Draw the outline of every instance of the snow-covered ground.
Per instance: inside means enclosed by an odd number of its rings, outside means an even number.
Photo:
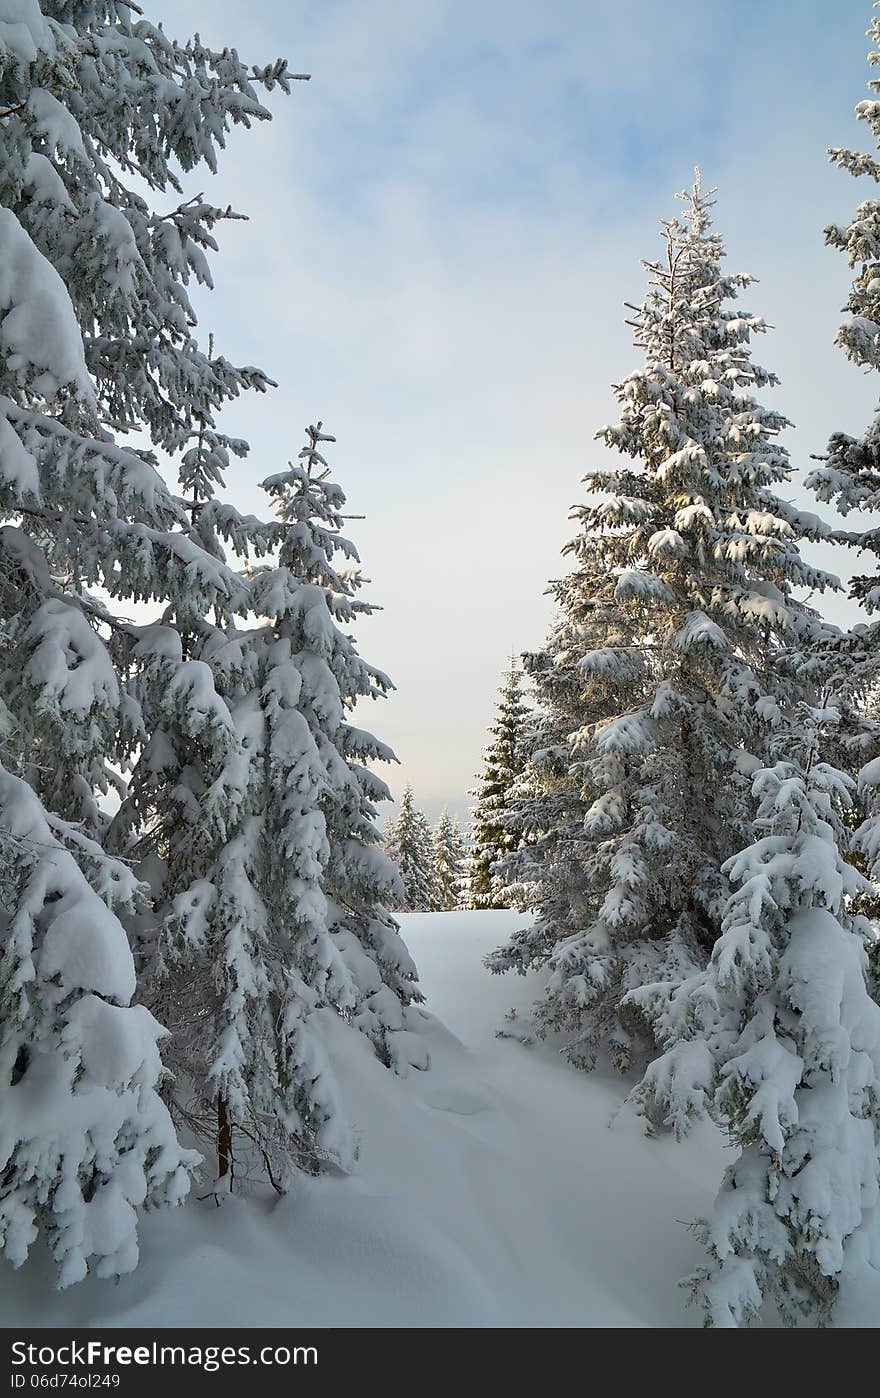
[[[264,1193],[216,1205],[209,1199],[143,1221],[141,1265],[133,1276],[114,1284],[90,1279],[60,1295],[52,1290],[51,1271],[40,1261],[0,1273],[0,1313],[6,1326],[206,1325],[211,1326],[683,1326],[701,1323],[675,1282],[703,1260],[700,1247],[684,1224],[709,1208],[724,1165],[720,1139],[707,1127],[683,1144],[647,1138],[627,1112],[608,1125],[624,1094],[620,1080],[578,1073],[565,1065],[550,1045],[526,1046],[494,1035],[511,1005],[525,1010],[539,987],[537,978],[489,977],[481,960],[517,924],[515,913],[414,914],[403,919],[405,937],[418,963],[431,1014],[425,1020],[432,1061],[431,1071],[396,1080],[375,1061],[365,1040],[328,1015],[326,1032],[360,1132],[360,1167],[355,1177],[303,1181],[284,1201]]]

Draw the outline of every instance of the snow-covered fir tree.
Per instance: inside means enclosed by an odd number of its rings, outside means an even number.
[[[439,903],[438,881],[435,867],[431,828],[424,813],[415,806],[412,787],[408,785],[404,791],[398,816],[386,832],[385,849],[398,871],[402,886],[401,895],[396,906],[399,911],[428,911],[436,909]]]
[[[844,254],[854,275],[846,305],[848,318],[837,330],[836,342],[850,361],[866,371],[880,371],[880,276],[880,201],[870,187],[847,225],[832,224],[825,229],[825,242]],[[824,501],[834,501],[842,514],[876,511],[880,505],[880,414],[858,438],[839,431],[831,437],[822,465],[811,473],[806,482]],[[833,164],[855,176],[880,184],[880,163],[875,157],[845,148],[833,148],[828,153]],[[880,78],[869,81],[872,96],[856,105],[856,119],[863,121],[880,147]],[[853,579],[852,593],[870,613],[880,609],[880,581],[875,572]],[[873,526],[850,533],[848,543],[880,557],[880,530]],[[873,18],[869,34],[875,43],[868,62],[880,66],[880,18]],[[874,623],[867,636],[869,648],[876,650]]]
[[[331,667],[346,645],[330,643],[318,612],[345,617],[345,584],[318,578],[312,607],[302,612],[311,577],[302,572],[284,593],[285,552],[307,547],[308,524],[286,517],[269,524],[241,515],[216,495],[230,460],[248,447],[217,428],[218,409],[247,389],[266,389],[266,375],[199,344],[189,287],[212,284],[208,260],[220,222],[236,214],[185,194],[180,180],[201,165],[214,172],[228,129],[268,119],[257,89],[290,86],[285,62],[252,69],[231,49],[175,41],[134,7],[114,2],[1,3],[0,172],[0,490],[3,513],[2,758],[9,771],[26,779],[51,814],[118,855],[141,858],[150,896],[120,910],[135,940],[142,995],[174,1013],[173,1063],[202,1041],[205,1025],[223,1026],[210,1055],[189,1057],[169,1100],[191,1088],[189,1120],[199,1124],[210,1081],[217,1127],[218,1173],[230,1173],[234,1130],[250,1131],[272,1173],[351,1152],[312,1024],[321,1004],[359,1023],[386,1061],[404,1067],[423,1053],[405,1029],[415,973],[377,891],[394,889],[394,874],[371,847],[368,825],[381,785],[362,764],[380,749],[333,710],[382,685],[377,674],[343,659],[335,699],[313,693],[325,645]],[[137,431],[178,462],[182,497],[168,490],[151,451],[118,446],[114,437]],[[280,549],[279,567],[251,579],[223,559],[226,548],[252,562]],[[157,623],[138,627],[124,616],[134,602],[153,605]],[[112,822],[100,800],[111,785],[123,799]],[[268,905],[291,919],[280,942]],[[337,759],[320,747],[319,724],[337,747]],[[335,826],[329,835],[323,806],[333,802]],[[273,663],[289,643],[290,666]]]
[[[416,969],[389,911],[400,896],[397,868],[380,848],[381,836],[376,823],[379,805],[392,799],[387,784],[368,764],[397,761],[390,747],[351,721],[356,704],[384,698],[393,686],[387,675],[361,659],[352,640],[339,629],[357,617],[370,615],[375,608],[358,595],[364,581],[356,548],[343,534],[345,494],[329,477],[329,468],[317,445],[335,439],[321,432],[321,422],[307,429],[307,442],[300,454],[301,465],[263,483],[277,503],[286,532],[279,562],[313,590],[305,596],[315,602],[320,590],[334,625],[316,635],[315,618],[323,614],[301,598],[298,607],[302,654],[315,656],[296,663],[325,678],[310,703],[309,721],[331,778],[322,806],[329,848],[322,886],[327,899],[329,932],[353,982],[348,994],[354,1006],[353,1022],[370,1038],[381,1060],[400,1074],[428,1066],[425,1046],[413,1031],[419,1023],[411,1008],[421,1002]]]
[[[466,876],[466,851],[463,837],[459,825],[450,815],[445,808],[434,828],[432,840],[434,865],[437,890],[437,910],[455,910],[462,906]]]
[[[121,783],[117,771],[152,731],[154,715],[141,709],[124,683],[140,662],[140,633],[124,616],[136,600],[174,611],[179,602],[223,615],[247,593],[239,577],[203,546],[183,503],[169,492],[150,452],[118,446],[114,436],[138,430],[170,454],[180,449],[198,424],[210,431],[216,409],[246,388],[264,388],[265,375],[204,354],[196,340],[188,284],[211,280],[204,251],[215,246],[213,228],[228,214],[198,198],[168,208],[168,193],[200,162],[213,169],[228,128],[268,117],[255,88],[289,84],[284,63],[251,71],[229,50],[174,42],[134,6],[90,0],[4,0],[0,5],[0,399],[0,586],[3,592],[0,676],[0,755],[8,781],[26,780],[34,797],[9,799],[21,809],[23,860],[2,862],[3,955],[16,1003],[14,1101],[22,1105],[51,1058],[58,1071],[53,1117],[16,1111],[7,1118],[4,1196],[22,1207],[3,1249],[20,1261],[31,1205],[49,1232],[66,1281],[76,1279],[94,1254],[102,1271],[124,1270],[136,1257],[130,1206],[180,1195],[189,1154],[177,1151],[152,1090],[161,1075],[155,1048],[159,1032],[145,1012],[127,1009],[133,988],[120,948],[105,981],[99,965],[140,889],[117,897],[124,874],[98,856],[108,819],[99,799]],[[77,1149],[59,1153],[57,1131],[67,1121]],[[107,1067],[97,1064],[95,1042],[104,1037]],[[70,956],[55,947],[62,933],[70,940]],[[80,1204],[96,1204],[87,1225]],[[214,528],[233,529],[234,512]],[[32,843],[47,852],[35,863]]]
[[[471,821],[471,848],[468,866],[469,906],[478,909],[498,909],[512,906],[504,875],[498,863],[519,848],[523,841],[523,831],[518,817],[519,801],[516,788],[525,764],[524,733],[529,711],[521,694],[522,672],[513,660],[503,679],[492,724],[489,729],[490,739],[483,756],[483,765],[474,794],[476,800]]]
[[[771,746],[777,758],[769,768],[741,753],[740,766],[750,773],[757,805],[754,841],[723,866],[735,889],[725,909],[721,934],[707,968],[669,993],[657,993],[659,1020],[669,1048],[651,1067],[638,1093],[677,1126],[707,1111],[740,1149],[727,1171],[712,1216],[699,1227],[712,1259],[710,1268],[688,1279],[711,1324],[729,1326],[755,1322],[766,1298],[776,1303],[784,1321],[824,1324],[880,1263],[880,1013],[865,984],[867,924],[848,909],[865,881],[847,858],[849,830],[844,816],[853,795],[854,779],[824,759],[842,715],[825,697],[825,708],[802,708],[779,719]]]
[[[120,914],[134,906],[139,888],[130,868],[108,856],[82,829],[46,812],[30,785],[0,766],[0,885],[3,901],[3,939],[0,948],[0,1254],[15,1266],[23,1264],[33,1243],[45,1241],[58,1269],[58,1283],[62,1288],[82,1279],[91,1266],[99,1276],[112,1277],[132,1271],[138,1260],[137,1210],[183,1201],[199,1156],[180,1149],[170,1116],[156,1089],[163,1074],[158,1045],[165,1032],[144,1006],[130,1005],[135,988],[135,968]]]
[[[662,223],[663,257],[646,265],[650,288],[631,320],[645,365],[615,387],[621,417],[597,435],[624,460],[592,469],[585,479],[593,500],[575,510],[581,529],[567,549],[576,567],[552,588],[560,610],[545,651],[527,660],[539,703],[522,817],[528,836],[518,877],[532,889],[537,919],[488,960],[494,971],[547,965],[550,975],[545,996],[535,1011],[537,1029],[563,1031],[570,1060],[589,1067],[603,1050],[622,1068],[648,1060],[657,1046],[651,1022],[632,992],[658,981],[677,984],[704,969],[721,929],[728,888],[721,864],[750,839],[751,804],[748,783],[734,761],[738,750],[764,755],[775,715],[801,688],[773,663],[777,650],[813,633],[816,615],[796,599],[796,588],[820,590],[835,582],[802,559],[798,542],[829,533],[815,516],[801,514],[774,492],[791,475],[788,455],[778,439],[786,418],[756,401],[755,393],[777,379],[752,361],[750,340],[767,327],[761,318],[729,304],[751,279],[723,271],[724,244],[710,226],[711,197],[697,182],[684,199],[685,219]]]
[[[179,45],[129,4],[18,0],[3,17],[1,222],[3,247],[2,482],[7,548],[21,552],[20,536],[35,540],[48,566],[15,555],[9,577],[21,581],[22,601],[7,629],[2,694],[16,716],[14,759],[51,806],[100,829],[104,822],[93,796],[116,781],[109,763],[123,761],[150,726],[120,692],[140,636],[117,614],[134,600],[195,614],[247,604],[243,582],[218,559],[217,531],[239,546],[244,523],[226,506],[200,511],[198,528],[158,475],[152,453],[115,446],[113,436],[139,431],[172,456],[196,436],[218,465],[247,446],[215,432],[214,414],[248,387],[262,391],[269,381],[258,369],[237,367],[199,347],[188,287],[211,280],[206,251],[216,247],[215,228],[233,213],[190,198],[168,209],[168,194],[181,194],[179,174],[202,164],[213,170],[229,127],[267,119],[255,88],[289,85],[285,63],[251,71],[228,48],[216,53],[195,40]],[[206,470],[196,470],[187,451],[182,476],[194,491]],[[87,591],[97,583],[111,596],[110,609]],[[52,764],[39,760],[47,742],[54,748]]]
[[[867,718],[877,722],[876,693],[880,671],[880,650],[878,644],[880,601],[880,532],[873,518],[880,507],[880,411],[858,438],[842,431],[832,435],[820,465],[808,475],[806,484],[824,501],[833,501],[841,514],[851,518],[854,529],[837,531],[835,538],[873,557],[873,569],[851,579],[851,594],[869,614],[869,623],[856,625],[838,645],[842,660],[845,652],[848,675],[861,686]],[[830,160],[840,169],[873,182],[848,223],[825,228],[826,243],[844,254],[854,275],[846,305],[848,316],[837,332],[836,342],[848,359],[864,371],[876,373],[880,368],[880,204],[874,187],[880,183],[880,164],[876,157],[845,148],[830,149]],[[854,842],[856,859],[864,862],[875,878],[880,869],[876,856],[880,835],[880,797],[873,779],[859,783],[860,818]],[[880,147],[880,78],[869,81],[872,97],[856,104],[856,119],[863,121]],[[880,66],[880,18],[873,18],[869,33],[875,44],[868,62]]]
[[[216,1127],[218,1177],[233,1185],[237,1145],[255,1144],[276,1187],[283,1189],[293,1169],[318,1170],[326,1160],[347,1167],[354,1159],[354,1141],[320,1034],[321,1011],[331,1008],[367,1031],[384,1061],[399,1069],[425,1065],[425,1051],[407,1028],[407,1006],[419,999],[413,964],[385,907],[399,892],[395,870],[376,848],[375,802],[389,797],[386,786],[363,764],[393,758],[390,750],[348,720],[358,698],[383,696],[391,682],[359,657],[352,639],[339,628],[371,608],[355,596],[361,580],[356,568],[337,568],[336,555],[357,563],[353,545],[340,533],[345,495],[331,480],[318,444],[332,439],[317,424],[295,465],[264,482],[280,514],[275,560],[252,570],[248,587],[257,626],[209,626],[204,620],[192,635],[195,656],[182,670],[193,677],[181,715],[169,710],[169,724],[148,743],[132,775],[131,795],[119,818],[147,832],[140,847],[163,860],[161,895],[165,914],[154,946],[144,946],[144,986],[173,1034],[169,1057],[178,1078],[177,1111],[203,1135]],[[148,638],[154,655],[160,647],[154,627]]]

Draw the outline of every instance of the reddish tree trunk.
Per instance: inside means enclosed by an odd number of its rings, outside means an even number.
[[[217,1141],[218,1163],[217,1175],[218,1179],[223,1177],[229,1172],[232,1158],[231,1147],[231,1128],[222,1094],[218,1093],[217,1102]]]

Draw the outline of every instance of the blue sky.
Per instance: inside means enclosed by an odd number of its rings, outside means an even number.
[[[260,64],[282,54],[313,79],[272,102],[273,125],[234,135],[218,176],[197,182],[209,198],[241,208],[252,220],[223,229],[213,294],[199,298],[203,327],[231,359],[261,364],[280,384],[271,397],[232,405],[224,425],[252,441],[252,456],[229,475],[231,496],[250,510],[263,508],[257,482],[299,450],[303,426],[320,415],[339,440],[330,460],[354,511],[368,517],[350,526],[382,611],[359,628],[363,653],[393,676],[399,691],[364,717],[401,757],[390,782],[397,793],[408,779],[432,815],[445,804],[463,815],[505,658],[541,642],[550,614],[543,587],[557,572],[582,471],[601,454],[592,434],[615,413],[610,386],[637,364],[621,305],[642,295],[641,257],[655,254],[658,220],[675,212],[674,192],[690,182],[695,162],[719,189],[716,224],[727,240],[730,264],[759,278],[746,303],[774,325],[758,356],[784,380],[772,399],[797,425],[786,440],[795,462],[806,467],[833,429],[860,431],[875,406],[876,390],[832,345],[849,279],[842,257],[823,247],[823,225],[846,218],[872,190],[827,166],[825,146],[866,143],[852,108],[867,92],[867,0],[717,0],[614,4],[606,0],[308,0],[177,0],[165,24],[179,35],[194,30]],[[826,608],[837,620],[855,619],[853,608],[833,599]],[[853,568],[848,556],[830,563],[838,572]]]

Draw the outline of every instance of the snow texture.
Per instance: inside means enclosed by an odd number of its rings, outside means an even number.
[[[519,924],[520,915],[505,912],[404,915],[403,931],[419,962],[434,1015],[422,1017],[433,1069],[400,1082],[383,1070],[364,1040],[335,1016],[324,1014],[321,1034],[347,1100],[355,1103],[361,1155],[353,1178],[302,1179],[283,1201],[260,1188],[250,1196],[191,1202],[171,1218],[150,1215],[142,1225],[142,1261],[136,1275],[115,1288],[91,1280],[58,1298],[39,1264],[14,1278],[0,1273],[0,1308],[8,1325],[75,1326],[472,1326],[673,1327],[699,1324],[700,1317],[674,1283],[698,1263],[699,1246],[681,1221],[708,1210],[726,1153],[713,1128],[701,1127],[685,1144],[643,1138],[639,1124],[624,1112],[608,1125],[620,1102],[619,1083],[599,1072],[588,1079],[565,1065],[553,1044],[526,1046],[494,1036],[512,992],[523,1015],[540,987],[534,974],[512,987],[486,976],[481,957]],[[871,1314],[871,1296],[865,1294],[862,1321]]]

